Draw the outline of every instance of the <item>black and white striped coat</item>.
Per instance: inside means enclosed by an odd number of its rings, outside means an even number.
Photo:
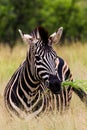
[[[9,111],[12,116],[14,112],[16,114],[20,117],[24,118],[27,116],[31,116],[29,117],[35,116],[44,111],[45,112],[57,110],[58,111],[63,111],[69,106],[70,100],[72,96],[72,89],[69,85],[66,89],[61,86],[62,81],[67,80],[73,81],[72,80],[72,75],[69,68],[67,64],[63,59],[58,56],[52,47],[53,42],[54,43],[58,43],[60,39],[62,32],[63,28],[59,28],[57,32],[56,32],[50,36],[48,36],[48,34],[43,28],[39,27],[38,27],[29,35],[25,34],[24,36],[20,30],[20,32],[22,39],[23,37],[24,42],[28,42],[30,45],[29,50],[27,53],[26,59],[25,60],[19,67],[13,75],[7,85],[5,89],[4,95],[4,99],[7,110]]]

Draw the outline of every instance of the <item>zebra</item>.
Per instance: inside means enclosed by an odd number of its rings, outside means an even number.
[[[53,44],[59,42],[62,35],[63,29],[63,27],[61,27],[55,32],[51,35],[48,35],[48,32],[42,27],[37,27],[29,34],[23,34],[21,30],[19,30],[21,36],[24,42],[28,43],[29,47],[27,53],[26,58],[24,61],[14,73],[10,79],[4,91],[4,99],[5,105],[8,111],[11,115],[11,116],[16,115],[21,118],[26,118],[27,116],[32,117],[34,117],[38,115],[43,112],[55,111],[56,110],[61,112],[68,108],[72,97],[72,87],[68,85],[66,89],[61,86],[62,82],[66,80],[73,81],[72,75],[67,63],[61,57],[57,56],[57,54],[53,48]]]

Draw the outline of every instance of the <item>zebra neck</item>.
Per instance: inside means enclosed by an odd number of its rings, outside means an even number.
[[[30,70],[28,64],[27,65],[26,60],[24,64],[21,68],[20,73],[18,77],[17,87],[16,92],[17,90],[17,95],[18,99],[16,100],[20,100],[20,103],[25,110],[28,111],[31,109],[31,107],[30,109],[31,104],[37,103],[39,99],[38,96],[39,98],[41,94],[40,89],[40,85],[32,76],[30,72]]]
[[[29,66],[30,71],[34,78],[36,78],[35,73],[35,65],[34,61],[35,57],[34,59],[34,55],[33,53],[32,55],[33,51],[34,50],[30,49],[27,54],[26,60]]]
[[[27,84],[26,85],[31,87],[32,88],[37,88],[37,87],[40,82],[41,81],[39,81],[36,79],[34,77],[31,72],[30,65],[28,61],[26,59],[25,63],[21,69],[20,76],[21,80],[20,78],[21,82],[24,81],[23,83]]]

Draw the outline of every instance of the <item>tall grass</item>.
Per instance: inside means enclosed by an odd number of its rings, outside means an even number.
[[[16,45],[13,50],[9,50],[11,49],[7,46],[0,45],[0,130],[87,130],[87,109],[77,96],[74,93],[73,95],[70,107],[70,109],[63,113],[65,114],[61,115],[60,114],[56,112],[45,115],[43,114],[39,117],[31,119],[21,120],[17,118],[11,118],[5,108],[3,100],[3,93],[5,86],[7,83],[7,82],[13,73],[24,59],[26,56],[27,46],[23,45]],[[54,48],[59,56],[62,56],[66,61],[69,65],[72,72],[74,78],[76,79],[87,80],[87,51],[87,44],[82,44],[78,43],[68,46],[61,46],[61,47],[58,45],[54,46]]]
[[[56,50],[57,54],[64,58],[69,65],[73,75],[74,79],[78,79],[87,80],[87,50],[86,52],[87,48],[87,44],[82,44],[78,42],[77,44],[73,43],[72,45],[66,46],[68,45],[64,46],[61,46],[61,47],[58,45],[57,44],[58,47],[55,46],[54,49]]]

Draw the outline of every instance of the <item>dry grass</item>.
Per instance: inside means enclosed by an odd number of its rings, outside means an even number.
[[[87,78],[87,44],[76,43],[78,44],[74,44],[69,46],[65,45],[67,46],[63,46],[61,47],[57,45],[58,47],[54,46],[56,47],[54,47],[56,51],[58,54],[59,55],[64,58],[69,65],[71,70],[74,77],[74,79],[81,79],[86,80]]]
[[[71,103],[70,109],[62,115],[60,115],[57,113],[51,113],[48,115],[44,115],[43,113],[40,117],[31,119],[32,120],[27,119],[25,120],[21,120],[17,118],[12,119],[7,112],[4,105],[3,98],[3,92],[6,84],[8,80],[13,73],[23,60],[25,58],[27,47],[23,45],[18,45],[14,48],[12,52],[11,51],[8,46],[5,46],[5,47],[1,45],[0,48],[0,130],[87,130],[87,109],[84,105],[74,93],[73,96]],[[64,58],[68,63],[70,67],[75,78],[76,79],[87,79],[87,56],[86,52],[87,48],[87,44],[81,45],[83,44],[76,44],[78,45],[73,44],[72,46],[62,46],[64,47],[54,46],[54,47],[58,54]]]
[[[29,130],[87,130],[87,111],[85,107],[81,102],[76,95],[73,95],[73,97],[70,109],[65,113],[62,115],[57,114],[59,113],[55,113],[47,115],[42,114],[41,116],[36,119],[34,118],[30,120],[26,119],[27,120],[21,120],[17,118],[12,119],[8,114],[4,107],[3,102],[0,103],[0,113],[1,111],[0,118],[0,129],[3,130],[26,130],[24,129]]]

